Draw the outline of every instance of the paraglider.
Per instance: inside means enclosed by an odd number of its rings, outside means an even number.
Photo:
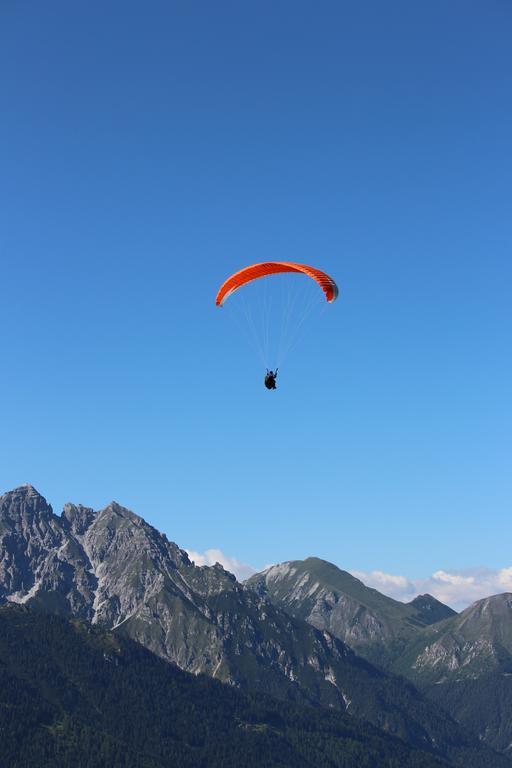
[[[328,302],[332,303],[338,297],[338,288],[334,280],[324,272],[310,266],[291,262],[265,262],[252,265],[238,271],[229,277],[221,286],[217,294],[216,301],[216,306],[222,306],[228,297],[244,285],[254,280],[274,274],[292,272],[304,274],[316,281],[321,287],[324,292]]]
[[[283,302],[277,318],[270,318],[270,301],[266,291],[259,300],[260,317],[253,317],[253,310],[259,306],[244,306],[247,325],[253,341],[263,363],[267,365],[271,358],[267,348],[274,334],[274,329],[280,322],[281,330],[278,354],[273,359],[282,362],[281,352],[288,351],[296,341],[299,330],[310,313],[315,303],[319,302],[316,287],[307,303],[297,298],[296,286],[294,285],[295,294],[292,298],[289,285],[288,294]],[[265,278],[272,278],[271,283],[274,288],[274,276],[290,274],[293,278],[290,282],[295,284],[295,275],[303,275],[315,282],[322,289],[327,304],[332,304],[338,296],[338,287],[334,279],[324,272],[312,266],[291,262],[264,262],[250,265],[230,275],[219,288],[216,297],[216,306],[223,307],[227,299],[242,288],[257,281],[266,284]],[[269,390],[275,390],[278,368],[272,369],[267,368],[264,380],[265,387]],[[292,316],[293,309],[298,311],[299,316],[295,322]],[[251,289],[249,295],[251,299]]]
[[[278,369],[276,367],[276,371],[274,373],[271,369],[269,372],[268,368],[264,381],[265,387],[270,390],[276,390],[276,381]]]

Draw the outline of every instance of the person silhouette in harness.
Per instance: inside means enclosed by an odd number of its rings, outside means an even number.
[[[276,367],[275,372],[267,369],[267,371],[264,382],[266,388],[270,390],[276,390],[276,381],[278,370]]]

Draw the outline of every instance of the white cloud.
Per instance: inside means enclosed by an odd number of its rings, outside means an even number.
[[[438,570],[433,574],[431,578],[442,583],[454,585],[458,586],[465,585],[469,587],[475,583],[475,576],[463,576],[458,574],[452,573],[447,572],[442,570]]]
[[[418,595],[428,593],[457,610],[462,610],[475,601],[492,595],[512,590],[512,566],[499,569],[477,568],[458,571],[437,570],[427,578],[410,579],[400,575],[388,574],[378,570],[369,572],[352,571],[353,575],[360,579],[368,586],[375,588],[387,595],[401,601],[408,602]]]
[[[397,575],[387,574],[379,570],[371,571],[371,577],[376,584],[379,584],[382,589],[387,589],[401,591],[406,591],[410,590],[410,583],[406,577]],[[363,581],[363,574],[354,572],[355,575]]]
[[[187,549],[186,551],[190,559],[198,566],[212,566],[218,562],[228,571],[234,574],[240,582],[257,572],[257,570],[248,564],[242,562],[235,557],[231,557],[224,554],[220,549],[211,548],[202,553]]]
[[[498,573],[498,579],[499,583],[505,591],[512,591],[512,567],[502,568]]]

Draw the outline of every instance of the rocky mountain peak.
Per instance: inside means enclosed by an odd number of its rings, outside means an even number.
[[[55,553],[62,544],[64,534],[60,521],[44,497],[30,483],[16,488],[0,497],[0,598],[22,603],[36,588],[40,573],[46,568],[49,552]]]
[[[90,536],[96,538],[100,536],[105,544],[114,538],[118,541],[123,537],[130,539],[137,542],[137,547],[149,547],[167,557],[171,555],[175,560],[185,564],[189,563],[188,555],[174,543],[168,540],[167,536],[159,531],[134,512],[113,500],[104,508],[94,513],[94,524],[90,530]]]
[[[426,625],[433,624],[456,615],[456,611],[441,602],[431,595],[427,594],[419,595],[407,604],[415,609],[417,617]]]
[[[92,508],[86,507],[80,504],[76,505],[71,503],[66,503],[64,506],[62,516],[62,521],[73,534],[78,536],[83,535],[95,519],[96,513]]]
[[[10,519],[11,521],[21,517],[42,515],[53,516],[53,510],[44,497],[31,485],[27,483],[7,492],[0,497],[0,520]]]
[[[39,492],[35,488],[32,484],[28,483],[24,483],[16,487],[7,493],[14,494],[23,493],[31,495],[36,495],[40,496]]]
[[[0,497],[0,531],[16,531],[25,538],[29,537],[37,539],[54,538],[58,536],[59,520],[46,500],[33,486],[26,484],[16,488]]]
[[[457,625],[458,631],[470,638],[481,636],[483,632],[488,636],[505,643],[506,647],[512,651],[512,606],[512,593],[503,593],[478,600],[466,609],[458,616]]]
[[[503,614],[501,613],[510,613],[512,610],[512,593],[506,592],[484,598],[476,602],[466,610],[477,610],[483,613],[486,612]]]
[[[98,512],[97,515],[103,517],[118,518],[120,521],[123,520],[141,527],[152,529],[150,525],[134,512],[114,500],[113,500]]]

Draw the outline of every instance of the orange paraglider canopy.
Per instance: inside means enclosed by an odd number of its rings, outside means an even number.
[[[338,288],[334,280],[327,274],[311,266],[288,262],[266,262],[251,265],[231,275],[221,286],[216,297],[216,306],[222,306],[228,297],[242,286],[252,281],[269,275],[281,273],[301,273],[306,275],[317,282],[325,293],[326,298],[329,303],[333,302],[338,296]]]

